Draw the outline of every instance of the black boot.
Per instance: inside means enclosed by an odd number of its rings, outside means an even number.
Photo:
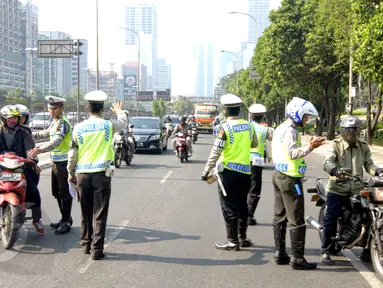
[[[223,250],[233,250],[238,251],[240,250],[238,238],[238,219],[232,219],[234,220],[225,221],[226,225],[227,237],[227,242],[221,245],[221,244],[216,243],[215,245],[216,249]]]
[[[283,223],[274,224],[273,226],[274,238],[276,250],[274,257],[274,259],[277,265],[285,265],[289,264],[290,260],[289,256],[286,252],[285,237],[286,239],[286,229],[287,223],[285,222],[281,222]]]
[[[59,220],[61,221],[55,223],[51,223],[50,226],[51,228],[58,229],[60,227],[61,223],[62,220]],[[56,198],[60,212],[61,216],[62,214],[62,202],[61,198]]]
[[[311,270],[316,269],[317,265],[316,263],[308,263],[304,257],[305,243],[306,230],[306,226],[299,226],[301,227],[294,228],[290,230],[290,234],[292,251],[293,256],[290,261],[290,264],[294,270]]]
[[[239,220],[239,242],[241,247],[251,247],[252,245],[252,243],[251,239],[247,238],[247,229],[248,225],[247,220],[246,218]]]
[[[253,226],[257,224],[257,222],[255,218],[254,219],[254,214],[260,199],[260,197],[259,196],[255,198],[251,198],[250,194],[248,197],[248,210],[249,214],[248,221],[248,225]]]
[[[55,232],[56,235],[65,234],[69,232],[73,223],[73,221],[71,221],[71,215],[70,217],[72,205],[73,200],[71,199],[73,198],[65,198],[67,199],[62,199],[62,219],[61,223],[59,227]]]

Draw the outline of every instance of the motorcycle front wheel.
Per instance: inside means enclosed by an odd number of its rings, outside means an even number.
[[[121,155],[122,153],[120,149],[118,149],[115,151],[114,162],[116,168],[120,168],[121,167],[122,155]]]
[[[2,207],[3,211],[3,216],[2,223],[3,221],[3,226],[1,230],[1,239],[3,248],[8,249],[12,248],[14,244],[18,238],[19,231],[18,214],[19,216],[20,207],[18,206],[14,206],[8,203],[7,203]]]
[[[376,232],[375,237],[371,237],[369,245],[372,264],[375,272],[380,280],[383,281],[383,252],[381,256],[379,253],[376,241],[376,234],[379,234],[382,242],[383,240],[383,228],[380,228],[380,232]]]
[[[185,150],[181,150],[183,151],[180,151],[180,159],[181,163],[184,163],[185,159],[185,154],[186,156]]]

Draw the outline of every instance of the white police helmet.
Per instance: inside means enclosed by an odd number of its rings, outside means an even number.
[[[263,114],[267,112],[266,107],[264,105],[260,104],[254,104],[249,107],[249,113],[256,114]]]
[[[304,115],[312,116],[317,117],[319,116],[319,113],[311,102],[305,100],[298,97],[294,97],[288,104],[286,108],[286,115],[294,121],[299,124],[303,124],[303,119]]]

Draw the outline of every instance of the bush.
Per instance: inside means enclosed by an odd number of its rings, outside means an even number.
[[[366,115],[367,111],[366,108],[361,108],[359,109],[353,110],[353,116],[364,115]]]
[[[379,129],[375,131],[374,138],[383,139],[383,129]]]

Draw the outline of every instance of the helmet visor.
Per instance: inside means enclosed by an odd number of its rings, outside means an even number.
[[[360,136],[360,127],[342,127],[340,128],[343,140],[350,144],[356,143],[358,140]]]

